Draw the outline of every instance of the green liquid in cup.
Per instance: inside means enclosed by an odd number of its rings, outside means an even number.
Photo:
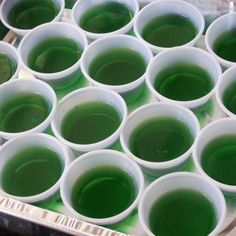
[[[51,38],[44,41],[35,46],[35,47],[32,51],[29,56],[28,62],[28,66],[35,71],[45,73],[53,73],[62,71],[72,66],[81,58],[82,50],[78,44],[73,40],[69,38],[63,37],[58,37],[56,38]]]
[[[66,115],[62,123],[62,134],[65,139],[73,143],[80,144],[90,144],[98,142],[103,140],[107,138],[111,135],[117,130],[120,125],[121,121],[121,116],[117,110],[109,104],[104,102],[90,102],[92,103],[87,103],[77,106],[70,111]]]
[[[97,218],[104,218],[111,217],[115,215],[120,213],[128,208],[133,202],[136,196],[136,187],[132,178],[124,171],[116,167],[108,166],[94,168],[88,171],[80,177],[78,179],[75,183],[72,189],[72,199],[71,199],[73,207],[79,213],[88,217]]]
[[[131,49],[125,48],[115,48],[117,49],[112,49],[104,52],[97,56],[91,63],[89,69],[89,73],[92,78],[97,81],[104,84],[111,85],[121,85],[133,82],[139,78],[145,73],[146,69],[146,63],[143,57],[137,52]]]
[[[6,164],[3,169],[1,180],[4,191],[12,195],[16,196],[20,196],[24,197],[39,194],[47,190],[55,184],[59,179],[63,170],[63,167],[60,158],[56,152],[46,147],[34,146],[21,151],[14,155]]]
[[[149,220],[150,228],[154,235],[163,236],[172,236],[176,235],[181,236],[206,236],[215,228],[216,224],[216,217],[214,207],[212,203],[202,194],[192,190],[184,189],[180,189],[164,194],[162,197],[156,201],[151,209]]]
[[[223,94],[223,103],[228,110],[235,114],[236,114],[236,82],[234,82],[228,86],[225,90]]]
[[[0,130],[6,132],[12,133],[23,132],[34,128],[43,122],[48,116],[50,112],[51,108],[48,102],[42,96],[35,93],[20,93],[9,98],[1,102],[0,107]]]
[[[144,28],[142,32],[142,35],[143,39],[153,45],[155,45],[161,47],[173,47],[182,45],[187,43],[194,39],[197,34],[197,30],[194,24],[188,18],[181,15],[175,14],[169,14],[165,15],[159,16],[150,21]]]
[[[59,11],[59,6],[54,3],[54,1],[50,0],[21,0],[11,9],[8,16],[8,20],[11,26],[21,29],[31,29],[37,26],[51,21],[55,18]]]
[[[236,185],[236,174],[235,170],[236,160],[236,135],[227,135],[216,138],[207,144],[203,151],[201,155],[201,164],[204,171],[212,178],[224,184],[232,185]]]
[[[171,65],[161,71],[156,77],[154,83],[154,87],[157,92],[166,97],[170,99],[181,101],[188,101],[198,99],[208,94],[212,90],[213,86],[213,82],[211,76],[205,69],[198,65],[185,63],[180,63]]]
[[[215,41],[213,45],[213,49],[216,54],[220,57],[224,59],[232,62],[236,62],[236,29],[231,29],[233,30],[229,30],[221,34]]]
[[[7,81],[13,76],[16,71],[16,66],[17,68],[16,62],[14,61],[8,56],[6,54],[0,53],[0,84],[1,84]]]
[[[123,27],[129,23],[133,17],[133,13],[128,7],[123,4],[116,2],[106,2],[108,3],[104,3],[93,6],[82,15],[79,23],[80,27],[89,32],[96,33],[107,33],[115,31]]]
[[[191,132],[187,126],[181,121],[173,118],[164,117],[162,118],[155,118],[148,120],[144,122],[135,129],[131,135],[129,143],[130,151],[136,156],[144,160],[152,162],[162,162],[171,160],[176,158],[183,154],[190,148],[193,143],[193,136]]]

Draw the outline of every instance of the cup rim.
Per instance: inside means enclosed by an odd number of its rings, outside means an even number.
[[[77,90],[76,90],[70,93],[61,99],[61,100],[58,104],[57,111],[63,105],[65,101],[66,101],[72,97],[77,96],[86,91],[94,91],[95,94],[97,91],[105,93],[108,93],[115,98],[120,101],[122,108],[124,111],[123,117],[122,115],[121,120],[119,127],[108,137],[98,142],[89,144],[79,144],[73,143],[67,140],[62,136],[58,130],[59,127],[55,124],[55,118],[52,119],[51,123],[51,127],[53,132],[58,139],[65,144],[75,150],[84,152],[88,152],[88,150],[100,149],[102,145],[103,146],[106,146],[106,142],[107,143],[119,134],[123,128],[127,119],[128,110],[125,102],[121,96],[115,92],[107,89],[95,87],[88,87]],[[65,113],[64,116],[66,115]]]
[[[15,54],[15,58],[14,58],[16,61],[16,68],[15,72],[10,78],[8,81],[12,80],[13,79],[17,78],[21,65],[19,56],[18,52],[14,46],[6,42],[2,41],[0,41],[0,47],[2,46],[6,48],[8,48]],[[5,53],[8,57],[9,57],[9,55]],[[0,52],[1,54],[1,50],[0,48]]]
[[[52,99],[52,104],[51,102],[52,107],[50,112],[43,122],[42,122],[37,126],[31,129],[24,131],[15,133],[5,132],[0,130],[0,136],[3,137],[7,137],[7,139],[11,139],[17,137],[22,137],[28,134],[32,134],[38,131],[39,130],[52,119],[56,111],[57,102],[57,98],[55,93],[53,89],[46,83],[40,80],[36,79],[25,78],[21,78],[19,79],[11,80],[6,82],[0,86],[0,89],[4,87],[14,86],[14,84],[20,83],[23,81],[27,82],[34,83],[39,86],[43,86],[51,93],[49,94]]]
[[[89,152],[83,155],[76,159],[72,162],[70,164],[67,168],[64,175],[63,175],[60,186],[60,191],[63,202],[68,210],[75,216],[85,221],[100,225],[106,225],[113,224],[121,220],[131,213],[133,209],[137,206],[140,199],[143,191],[144,189],[144,177],[142,172],[138,164],[126,156],[126,154],[115,150],[105,149],[101,150],[97,150]],[[94,218],[85,216],[79,213],[75,210],[73,208],[70,203],[69,204],[67,198],[65,195],[65,191],[64,187],[66,180],[70,174],[71,171],[75,165],[77,163],[87,159],[91,158],[96,155],[100,155],[98,154],[107,154],[114,155],[116,159],[119,156],[127,162],[128,162],[134,167],[139,179],[134,180],[134,182],[140,182],[140,186],[137,190],[137,194],[134,200],[130,206],[123,211],[111,217],[103,218]],[[116,165],[120,167],[120,164]]]
[[[83,0],[77,0],[77,1],[74,5],[72,9],[71,15],[72,21],[73,24],[85,33],[88,38],[94,39],[98,39],[105,36],[110,36],[115,34],[119,34],[123,32],[124,31],[129,30],[129,28],[131,28],[134,22],[134,20],[139,11],[139,2],[138,4],[137,0],[130,0],[128,1],[132,1],[134,5],[134,10],[132,19],[125,25],[121,28],[111,32],[105,33],[95,33],[84,30],[81,26],[77,23],[75,15],[75,12]],[[117,1],[115,0],[115,2],[120,2],[118,1]],[[108,1],[104,1],[104,3],[106,2]],[[112,1],[114,2],[114,0]],[[112,2],[111,0],[110,2]]]
[[[168,49],[161,52],[152,59],[147,68],[146,75],[146,83],[149,89],[153,95],[162,101],[168,102],[173,104],[180,105],[184,106],[191,109],[195,108],[199,106],[198,103],[201,106],[204,101],[208,100],[212,97],[214,93],[220,77],[222,73],[222,69],[217,61],[211,54],[204,50],[199,48],[196,48],[188,46],[183,46],[181,47],[177,47]],[[215,65],[218,75],[218,79],[215,81],[213,86],[210,92],[203,96],[199,98],[187,101],[181,101],[168,98],[159,93],[154,87],[151,81],[150,71],[153,66],[154,66],[155,62],[159,60],[162,56],[163,55],[175,52],[182,51],[184,50],[198,52],[209,58]]]
[[[236,184],[234,185],[230,185],[222,183],[214,179],[207,174],[203,169],[199,159],[198,158],[197,151],[198,145],[200,141],[204,134],[208,132],[208,130],[217,125],[220,124],[228,122],[235,122],[236,124],[236,118],[234,117],[230,117],[226,118],[222,118],[215,121],[209,124],[202,129],[198,135],[196,139],[195,145],[194,145],[192,154],[193,156],[194,163],[198,172],[206,179],[212,183],[217,186],[225,193],[236,193]],[[211,141],[213,140],[215,139],[211,139]]]
[[[59,141],[59,140],[52,136],[47,134],[41,133],[35,133],[33,134],[28,134],[23,137],[27,138],[32,137],[32,138],[36,137],[37,138],[46,139],[51,142],[54,142],[61,150],[63,155],[60,155],[60,161],[64,163],[64,167],[60,177],[51,187],[44,191],[38,194],[30,196],[23,197],[21,196],[17,196],[7,193],[2,187],[1,185],[0,190],[0,192],[6,196],[27,203],[33,203],[43,201],[49,198],[56,193],[59,189],[61,180],[65,173],[66,169],[67,169],[70,162],[69,152],[68,148]],[[21,137],[17,137],[10,140],[4,143],[0,148],[0,152],[8,148],[16,142],[21,139]]]
[[[79,68],[81,61],[82,55],[83,55],[86,48],[87,48],[88,44],[85,34],[83,32],[73,25],[69,23],[63,22],[49,22],[51,23],[46,23],[38,26],[33,29],[25,35],[23,39],[21,41],[18,48],[21,64],[23,68],[24,69],[35,76],[39,78],[44,78],[42,79],[46,81],[55,80],[60,80],[62,76],[66,76],[70,73],[74,72],[75,70]],[[83,49],[82,47],[83,51],[81,57],[79,58],[77,62],[70,67],[64,70],[58,72],[48,73],[39,72],[32,69],[25,63],[22,57],[22,49],[25,43],[28,39],[34,35],[35,31],[42,30],[46,31],[50,29],[51,27],[56,26],[60,26],[58,25],[68,28],[73,28],[80,35],[82,39],[81,43],[84,44]],[[40,41],[43,42],[43,41],[44,40]],[[62,33],[63,35],[63,30]]]
[[[139,40],[147,45],[153,52],[158,53],[158,52],[173,48],[176,48],[186,46],[190,46],[194,44],[200,38],[204,31],[205,25],[205,21],[204,17],[197,7],[196,7],[192,4],[188,2],[186,2],[182,0],[157,0],[159,1],[154,1],[148,4],[141,9],[137,15],[134,22],[134,30],[135,34]],[[148,11],[150,7],[151,8],[156,5],[162,4],[165,3],[179,3],[187,6],[190,7],[197,13],[200,20],[201,25],[199,29],[198,28],[198,32],[194,38],[190,41],[182,45],[177,46],[173,47],[165,47],[157,46],[148,42],[149,41],[144,40],[138,28],[138,20],[143,12]]]
[[[223,58],[222,58],[215,53],[213,49],[210,45],[209,40],[210,34],[213,29],[218,23],[219,22],[224,19],[228,17],[233,15],[236,19],[236,12],[232,12],[225,14],[219,17],[211,23],[209,27],[206,32],[205,37],[205,44],[208,52],[209,51],[222,65],[228,68],[232,66],[236,65],[236,62],[229,61]],[[223,34],[226,31],[222,31]]]
[[[2,12],[3,14],[4,7],[6,3],[9,0],[3,0],[1,4],[0,9],[1,20],[4,25],[9,29],[12,31],[17,33],[18,34],[22,36],[25,35],[34,29],[35,28],[31,29],[23,29],[17,28],[13,26],[11,26],[5,18],[4,19]],[[60,10],[59,11],[52,21],[48,22],[49,23],[55,22],[59,20],[59,19],[62,15],[65,8],[65,0],[60,0],[61,2],[60,8],[59,8]],[[43,25],[42,23],[41,25]]]
[[[235,117],[236,114],[235,114],[228,109],[224,104],[224,103],[220,94],[220,89],[223,84],[225,81],[226,79],[227,81],[227,76],[231,74],[234,70],[236,73],[236,65],[234,66],[233,66],[229,68],[222,74],[216,87],[215,93],[216,97],[217,104],[218,104],[223,111],[227,115],[230,117]],[[235,81],[236,83],[236,80]]]
[[[222,208],[222,213],[218,221],[218,222],[213,230],[209,235],[210,236],[214,236],[220,229],[223,225],[224,221],[226,217],[226,203],[223,195],[219,188],[213,184],[207,179],[200,175],[195,173],[185,172],[180,172],[176,173],[172,173],[161,177],[150,184],[146,189],[141,197],[138,210],[139,210],[139,219],[141,223],[142,227],[149,236],[154,236],[154,235],[145,223],[142,212],[143,212],[143,204],[146,197],[149,192],[153,190],[156,186],[160,184],[160,183],[169,179],[173,179],[184,176],[185,178],[191,177],[197,179],[199,179],[204,182],[212,188],[217,194],[220,199],[220,204]]]
[[[107,41],[107,40],[118,39],[127,39],[136,41],[136,43],[140,44],[146,51],[147,52],[149,57],[149,61],[146,66],[146,69],[148,65],[153,57],[153,55],[150,49],[136,38],[132,36],[128,35],[122,35],[118,34],[120,35],[112,35],[103,37],[91,43],[85,50],[81,58],[81,70],[84,75],[88,81],[98,87],[109,89],[110,89],[119,93],[127,92],[128,91],[133,87],[136,85],[141,85],[145,80],[146,73],[147,69],[140,77],[133,81],[132,82],[120,85],[110,85],[99,82],[92,78],[89,74],[89,73],[85,67],[85,62],[84,62],[87,55],[87,52],[98,45]]]
[[[138,164],[147,168],[158,169],[166,169],[171,168],[177,166],[183,162],[188,159],[191,154],[197,136],[200,131],[200,126],[199,122],[193,112],[187,108],[178,105],[172,104],[165,102],[153,102],[140,107],[131,113],[128,117],[125,125],[122,131],[120,136],[120,140],[122,147],[127,155],[131,157],[135,160]],[[191,117],[196,129],[196,134],[195,136],[192,144],[184,153],[177,157],[171,160],[162,162],[152,162],[144,160],[138,157],[131,152],[125,140],[124,133],[125,128],[128,124],[131,119],[145,110],[150,108],[151,107],[160,107],[160,106],[164,107],[168,106],[173,108],[174,107],[186,113]]]

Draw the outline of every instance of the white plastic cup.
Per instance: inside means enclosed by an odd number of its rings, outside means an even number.
[[[75,4],[72,10],[72,21],[74,25],[75,25],[85,33],[87,37],[90,42],[105,36],[113,35],[118,34],[125,34],[132,30],[134,19],[138,13],[139,11],[139,6],[137,0],[95,0],[97,1],[91,0],[78,0]],[[103,4],[108,2],[116,2],[124,5],[133,12],[133,17],[130,22],[121,28],[115,31],[107,33],[97,33],[89,32],[83,29],[79,24],[80,20],[84,13],[97,5]]]
[[[224,59],[219,56],[214,52],[213,48],[214,44],[218,37],[222,35],[223,33],[228,31],[232,29],[235,29],[236,25],[236,13],[229,13],[231,14],[226,14],[216,19],[209,27],[206,33],[205,40],[206,47],[209,52],[217,59],[222,66],[224,68],[228,68],[234,65],[236,65],[236,62],[232,62]]]
[[[213,95],[215,91],[215,88],[222,73],[221,67],[211,54],[201,49],[185,46],[187,47],[178,47],[167,50],[162,52],[155,57],[153,59],[149,65],[147,69],[146,75],[147,79],[146,81],[149,88],[151,92],[158,100],[172,103],[178,105],[184,106],[191,109],[197,108],[205,104]],[[167,67],[181,63],[194,64],[200,66],[208,72],[212,79],[213,87],[209,93],[202,97],[194,100],[186,101],[179,101],[168,98],[162,95],[157,91],[155,90],[154,85],[156,76],[164,69],[169,68]]]
[[[235,118],[229,117],[231,118],[226,118],[218,120],[208,125],[202,129],[196,140],[195,144],[193,148],[193,157],[196,168],[199,173],[212,183],[216,185],[222,190],[225,195],[235,195],[236,191],[236,185],[230,185],[224,184],[214,179],[207,175],[207,174],[203,169],[201,165],[201,156],[204,149],[207,145],[210,142],[216,138],[227,135],[236,135],[236,118]]]
[[[212,232],[207,236],[215,236],[219,233],[222,228],[226,215],[226,203],[222,193],[219,189],[201,176],[193,173],[181,172],[179,173],[175,173],[164,176],[155,181],[150,185],[148,187],[145,191],[140,201],[139,208],[139,217],[141,225],[144,230],[148,236],[154,236],[150,229],[149,222],[149,217],[153,204],[165,194],[176,190],[183,189],[187,189],[191,190],[196,191],[204,195],[214,205],[217,222],[216,226]]]
[[[15,63],[16,67],[15,73],[13,74],[11,78],[9,78],[9,80],[17,78],[20,68],[20,62],[19,58],[18,53],[14,46],[10,45],[10,44],[3,41],[0,41],[0,54],[2,54],[2,53],[9,57],[12,62]]]
[[[4,25],[10,30],[12,31],[17,35],[21,37],[25,36],[26,34],[32,30],[33,29],[22,29],[14,27],[9,23],[8,16],[12,8],[22,0],[3,0],[3,1],[1,4],[0,10],[1,20]],[[59,21],[61,18],[62,17],[65,6],[65,1],[63,0],[52,0],[54,4],[55,4],[59,7],[59,11],[58,13],[52,21],[52,22],[57,21]]]
[[[197,30],[197,34],[192,40],[185,44],[180,46],[194,46],[203,33],[205,25],[205,21],[203,16],[199,10],[196,7],[189,3],[185,2],[181,0],[159,0],[151,3],[146,6],[140,11],[135,19],[134,26],[134,31],[139,40],[147,45],[152,51],[152,52],[156,54],[169,48],[165,47],[161,47],[151,44],[145,40],[144,40],[142,36],[142,32],[144,28],[149,22],[157,17],[168,14],[176,14],[187,17],[195,26]],[[174,36],[169,37],[175,37]]]
[[[0,174],[1,176],[3,171],[5,167],[9,160],[10,160],[18,153],[28,148],[35,147],[35,146],[40,147],[46,147],[51,149],[57,153],[63,166],[63,170],[62,175],[64,174],[66,169],[69,164],[70,160],[69,152],[68,148],[55,138],[49,135],[45,134],[41,134],[37,133],[38,134],[34,134],[26,135],[22,137],[10,140],[3,145],[0,150]],[[50,198],[59,191],[60,182],[61,180],[61,176],[56,183],[47,190],[43,192],[36,195],[23,197],[21,196],[15,196],[8,193],[4,190],[2,185],[0,182],[0,193],[5,196],[11,198],[28,203],[34,203],[44,201]],[[43,169],[42,172],[43,175]],[[40,176],[37,177],[40,178]]]
[[[24,69],[37,78],[42,80],[50,84],[54,87],[59,85],[68,83],[74,75],[78,72],[80,65],[80,58],[76,63],[70,67],[62,71],[53,73],[43,73],[32,70],[28,65],[28,61],[30,54],[35,47],[46,40],[57,37],[61,37],[68,38],[74,40],[80,47],[82,51],[88,46],[87,40],[85,36],[82,31],[81,31],[76,27],[71,24],[67,23],[57,22],[52,22],[54,23],[49,23],[39,26],[34,29],[23,38],[20,44],[18,49],[23,69]]]
[[[118,139],[121,131],[126,121],[127,117],[127,107],[124,101],[121,96],[114,92],[106,89],[91,87],[80,89],[71,93],[66,96],[59,102],[56,113],[52,121],[51,125],[53,132],[57,138],[63,142],[63,143],[71,148],[78,154],[95,150],[107,148],[113,145]],[[92,102],[102,102],[107,103],[111,105],[118,111],[121,116],[121,122],[117,130],[110,136],[103,140],[96,143],[88,144],[79,144],[73,143],[67,140],[63,137],[61,129],[62,123],[65,117],[73,108],[86,103],[90,103]]]
[[[146,74],[145,73],[139,78],[133,82],[121,85],[108,85],[97,81],[91,77],[89,71],[89,67],[93,60],[102,53],[109,50],[120,48],[125,48],[134,50],[140,54],[144,59],[147,65],[151,60],[153,56],[149,48],[142,44],[139,40],[132,36],[124,35],[114,35],[112,36],[108,36],[95,41],[88,46],[83,55],[81,59],[81,69],[84,75],[88,81],[92,83],[92,85],[112,90],[124,96],[137,90],[144,84]]]
[[[141,170],[137,164],[133,161],[126,157],[126,155],[122,153],[117,151],[107,150],[97,150],[92,152],[85,154],[81,156],[71,163],[62,179],[61,184],[61,195],[63,202],[72,215],[82,220],[96,224],[101,225],[107,225],[114,224],[120,221],[125,218],[134,210],[138,203],[143,191],[144,187],[144,178]],[[71,198],[71,194],[73,186],[78,178],[84,174],[91,169],[105,166],[112,166],[116,167],[128,173],[133,180],[137,188],[136,196],[133,202],[127,209],[120,213],[114,216],[106,218],[92,218],[85,216],[74,210],[72,205]]]
[[[232,117],[236,117],[236,114],[235,114],[232,112],[224,105],[223,98],[226,89],[227,89],[232,85],[230,84],[236,83],[236,65],[235,65],[226,70],[222,75],[216,88],[216,93],[215,91],[216,97],[216,99],[218,104],[224,113],[228,116]]]
[[[0,106],[5,101],[10,98],[22,93],[35,93],[40,95],[45,98],[51,108],[50,107],[50,112],[46,119],[40,124],[34,128],[23,132],[14,133],[10,133],[6,132],[0,130],[0,137],[1,137],[6,140],[18,137],[22,137],[26,135],[26,134],[30,134],[39,132],[43,132],[48,128],[56,110],[57,100],[56,95],[52,88],[47,84],[41,81],[34,79],[19,79],[15,80],[12,80],[5,83],[0,86]]]
[[[137,128],[142,124],[147,121],[154,118],[171,118],[179,120],[186,124],[193,136],[194,141],[200,130],[200,126],[198,120],[192,112],[186,108],[179,106],[167,103],[152,103],[141,107],[130,114],[121,134],[120,139],[122,147],[127,154],[140,165],[144,172],[150,175],[155,176],[160,176],[169,173],[181,170],[192,153],[192,149],[193,145],[184,153],[180,156],[172,160],[163,162],[150,162],[142,159],[132,153],[130,149],[129,142],[132,135],[136,128]]]

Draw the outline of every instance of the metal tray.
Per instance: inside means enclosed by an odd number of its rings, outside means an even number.
[[[31,224],[34,224],[55,230],[58,232],[62,232],[62,234],[56,233],[51,235],[62,235],[67,234],[83,236],[125,236],[129,235],[142,236],[146,236],[139,223],[137,209],[128,217],[121,222],[115,225],[109,226],[109,229],[87,223],[71,217],[69,212],[67,211],[62,202],[59,195],[56,195],[49,203],[36,206],[23,203],[15,200],[0,196],[0,226],[14,228],[15,231],[24,233],[26,235],[36,235],[32,229]],[[195,113],[199,120],[202,127],[215,120],[226,116],[219,108],[216,103],[214,96],[201,110],[195,111]],[[234,229],[236,225],[236,197],[234,198],[226,198],[228,211],[224,229],[219,236],[236,236],[236,229]],[[144,104],[154,101],[154,99],[146,87],[135,101],[128,104],[129,112]],[[18,40],[12,32],[9,32],[4,39],[4,40],[16,46],[18,45]],[[184,171],[195,171],[193,162],[191,158],[185,167]],[[65,10],[62,19],[62,21],[70,22],[70,10]],[[32,78],[34,77],[25,71],[21,70],[18,77],[23,78],[28,77]],[[149,176],[145,176],[146,186],[150,184],[155,179]],[[197,44],[197,47],[205,49],[203,36]],[[77,88],[83,86],[91,86],[86,82],[76,87]],[[222,13],[217,10],[213,18]],[[85,80],[82,76],[81,80]],[[45,234],[37,234],[40,235],[47,235]]]

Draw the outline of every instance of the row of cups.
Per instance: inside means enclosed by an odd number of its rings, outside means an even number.
[[[214,180],[208,176],[203,170],[200,163],[201,153],[204,148],[211,140],[220,135],[231,134],[236,134],[236,118],[228,118],[217,121],[207,126],[199,133],[200,128],[197,120],[192,112],[186,108],[166,103],[154,103],[145,106],[133,113],[130,118],[131,125],[121,135],[121,143],[125,150],[127,149],[124,136],[133,128],[135,120],[140,118],[145,119],[151,113],[153,117],[163,116],[176,117],[178,113],[178,119],[182,120],[191,129],[195,137],[194,145],[183,155],[171,161],[163,163],[153,163],[153,166],[164,168],[165,165],[169,167],[168,171],[163,169],[157,173],[162,175],[166,173],[178,171],[188,159],[192,149],[195,164],[201,175],[185,172],[181,172],[164,175],[150,185],[144,190],[144,177],[136,157],[130,156],[129,150],[126,154],[112,150],[95,150],[82,155],[74,160],[74,156],[69,148],[59,140],[46,134],[38,133],[25,135],[24,137],[14,138],[4,144],[0,149],[2,161],[0,165],[0,173],[2,174],[6,164],[10,161],[13,156],[21,151],[36,145],[49,148],[57,153],[63,166],[63,172],[57,182],[49,189],[37,195],[24,197],[14,196],[5,192],[1,183],[0,188],[0,192],[4,195],[28,203],[34,203],[47,200],[55,194],[60,189],[60,193],[64,204],[71,214],[75,217],[95,224],[106,225],[117,223],[126,217],[139,205],[139,217],[142,227],[148,235],[153,236],[149,226],[149,217],[152,206],[163,194],[180,189],[187,189],[199,192],[204,195],[210,200],[214,207],[217,221],[214,229],[210,235],[216,235],[222,228],[226,214],[226,204],[222,193],[216,186],[218,185],[225,194],[230,194],[235,193],[235,187],[225,185]],[[72,202],[72,192],[73,186],[78,178],[88,172],[92,169],[105,166],[112,166],[128,173],[137,189],[136,188],[135,198],[128,208],[116,215],[106,218],[94,218],[86,216],[74,209]],[[146,172],[150,173],[148,170],[141,165],[142,169]],[[151,173],[155,173],[153,169]]]
[[[192,5],[186,2],[179,0],[160,0],[156,2],[155,1],[147,7],[141,10],[139,8],[139,1],[135,0],[114,0],[109,2],[117,2],[127,7],[132,13],[132,19],[125,25],[123,27],[112,32],[104,33],[96,33],[87,31],[80,26],[79,22],[84,13],[90,9],[95,6],[109,1],[101,0],[95,1],[77,0],[72,10],[71,15],[72,20],[73,24],[85,33],[89,41],[93,41],[99,38],[110,35],[115,34],[125,34],[131,31],[134,25],[135,33],[140,36],[141,35],[141,31],[144,25],[153,18],[163,14],[172,13],[184,15],[192,21],[197,27],[198,33],[196,37],[193,41],[189,42],[188,45],[193,45],[202,34],[205,26],[203,17],[199,10]],[[12,31],[17,35],[23,37],[33,29],[22,29],[14,27],[9,21],[9,13],[12,9],[20,0],[10,1],[4,0],[1,5],[0,12],[2,16],[1,19],[4,25]],[[62,17],[65,6],[65,0],[53,0],[54,4],[59,7],[59,10],[52,22],[60,21]]]
[[[195,37],[184,45],[187,46],[194,46],[204,32],[205,25],[204,18],[200,11],[196,7],[189,3],[179,0],[169,0],[147,1],[149,4],[139,11],[139,6],[137,0],[128,0],[116,1],[127,6],[133,13],[133,18],[127,25],[113,32],[105,33],[96,33],[88,32],[79,26],[78,23],[84,12],[85,12],[96,4],[102,4],[105,0],[93,1],[80,0],[76,2],[71,14],[73,25],[85,34],[89,42],[93,41],[102,37],[117,34],[127,34],[133,29],[137,38],[150,48],[155,54],[167,49],[167,47],[161,47],[148,43],[142,36],[142,32],[145,25],[153,19],[164,14],[177,14],[182,15],[189,19],[194,24],[197,29],[197,33]],[[217,20],[212,23],[206,33],[206,44],[207,48],[218,60],[224,67],[228,67],[236,63],[234,63],[223,59],[216,55],[213,49],[213,45],[217,37],[219,37],[222,33],[235,27],[235,22],[236,14],[231,12],[231,13],[218,18]],[[28,33],[32,31],[32,29],[18,29],[11,26],[8,19],[8,15],[13,6],[20,1],[10,1],[4,0],[1,6],[0,13],[1,11],[1,20],[7,27],[18,35],[23,37]],[[65,4],[63,0],[54,0],[56,4],[60,6],[60,10],[55,18],[52,22],[59,21],[62,17]]]
[[[113,91],[104,88],[92,87],[82,88],[71,93],[66,96],[57,104],[57,99],[54,90],[47,84],[39,80],[29,79],[18,79],[7,82],[0,86],[0,105],[11,97],[23,93],[32,92],[40,95],[46,99],[50,104],[51,109],[46,119],[37,126],[27,131],[15,133],[0,131],[0,137],[5,140],[9,140],[13,138],[20,138],[33,133],[42,132],[46,132],[50,124],[54,134],[63,144],[72,149],[76,156],[83,153],[111,147],[120,139],[122,147],[127,154],[139,164],[146,173],[155,176],[159,176],[181,169],[191,155],[193,146],[187,150],[184,154],[173,160],[165,162],[152,162],[146,161],[133,154],[130,148],[130,139],[135,130],[142,124],[153,118],[169,117],[174,119],[178,119],[184,122],[188,127],[196,141],[193,156],[196,163],[200,163],[199,158],[201,156],[198,149],[198,145],[203,148],[202,144],[208,143],[220,133],[224,132],[229,133],[229,130],[234,133],[234,129],[235,115],[222,121],[227,123],[217,131],[219,122],[217,121],[209,125],[215,131],[213,137],[209,137],[209,133],[205,134],[208,126],[201,131],[202,134],[199,137],[200,127],[199,123],[193,112],[187,108],[170,102],[154,102],[141,107],[134,111],[128,116],[128,111],[126,103],[120,95]],[[68,140],[63,136],[62,129],[62,124],[64,119],[72,109],[88,102],[101,102],[110,104],[121,115],[121,120],[117,129],[108,137],[96,143],[84,144],[78,144]],[[224,75],[235,75],[236,68],[232,68],[226,72],[220,80],[224,82],[228,80]],[[222,190],[226,192],[236,192],[236,188],[228,188],[219,184]],[[219,87],[218,92],[224,88]],[[199,168],[200,170],[200,164],[198,164]]]
[[[29,32],[22,40],[18,49],[19,57],[13,48],[1,42],[0,46],[0,50],[11,56],[18,64],[15,74],[11,78],[15,78],[21,65],[26,70],[36,77],[54,86],[66,82],[79,70],[80,66],[83,73],[89,82],[93,85],[113,90],[123,95],[135,91],[143,84],[145,77],[151,92],[161,101],[170,101],[187,107],[192,109],[202,105],[210,98],[214,90],[213,89],[206,95],[202,98],[186,102],[174,101],[163,96],[154,89],[154,80],[156,75],[163,69],[174,63],[183,61],[199,65],[206,69],[212,77],[214,88],[221,73],[221,70],[218,64],[214,59],[218,59],[222,66],[228,67],[235,64],[232,62],[227,62],[216,55],[211,48],[214,43],[214,39],[218,37],[225,23],[228,29],[234,27],[233,22],[236,14],[232,13],[221,17],[214,22],[207,32],[206,37],[206,44],[213,57],[199,49],[189,48],[187,46],[167,50],[154,50],[152,46],[140,37],[136,31],[137,39],[131,36],[119,35],[111,35],[95,41],[88,46],[88,42],[84,33],[78,27],[65,23],[49,23],[38,27]],[[92,61],[102,52],[114,48],[131,48],[139,53],[144,59],[146,64],[148,65],[146,73],[132,82],[126,84],[113,86],[96,81],[89,73],[89,67]],[[31,51],[41,42],[51,37],[69,37],[78,43],[83,51],[82,57],[72,66],[65,70],[54,73],[41,73],[29,67],[28,62]],[[140,14],[147,9],[155,9],[155,5],[162,4],[169,9],[173,9],[168,4],[174,4],[175,1],[179,4],[187,4],[186,7],[194,7],[190,4],[177,0],[159,1],[148,5],[141,10]],[[152,60],[152,52],[156,53],[162,51]],[[194,45],[199,37],[192,42],[185,45]],[[150,17],[151,14],[144,13]],[[182,7],[177,7],[177,9],[182,9]],[[196,22],[202,22],[197,19]]]
[[[47,146],[58,154],[63,167],[63,171],[61,176],[55,184],[49,189],[37,195],[24,197],[13,196],[4,192],[2,184],[0,187],[0,192],[4,195],[24,202],[33,203],[43,201],[53,196],[60,188],[60,192],[63,202],[71,215],[85,221],[100,225],[107,225],[116,223],[127,217],[138,205],[139,209],[139,218],[142,226],[148,236],[153,236],[149,226],[149,217],[151,208],[155,201],[160,198],[164,194],[179,189],[187,189],[199,192],[207,197],[212,203],[215,209],[216,221],[216,226],[209,235],[217,235],[222,228],[226,214],[226,204],[222,192],[213,184],[202,176],[193,173],[181,172],[169,174],[162,177],[155,181],[144,191],[144,177],[140,168],[133,160],[129,158],[123,153],[111,150],[98,150],[87,153],[72,161],[69,149],[55,138],[46,134],[41,134],[37,133],[35,134],[27,135],[23,138],[18,138],[8,141],[0,150],[2,161],[0,165],[0,173],[2,173],[6,164],[15,153],[35,145],[44,147]],[[136,188],[135,198],[128,208],[116,215],[106,218],[95,218],[89,217],[75,210],[72,203],[72,188],[78,178],[94,168],[104,167],[105,166],[111,166],[127,172],[131,178]]]
[[[149,48],[137,39],[131,36],[125,35],[118,35],[105,37],[94,42],[86,48],[87,43],[85,38],[82,33],[73,26],[66,23],[50,23],[39,27],[34,30],[21,41],[18,51],[12,46],[4,42],[0,42],[0,50],[11,56],[17,62],[17,68],[12,78],[13,79],[17,77],[19,70],[21,66],[36,77],[50,84],[54,85],[63,81],[68,81],[69,77],[78,71],[80,66],[83,73],[86,78],[92,85],[103,88],[112,90],[124,96],[129,93],[136,91],[142,86],[145,80],[152,94],[160,101],[170,102],[178,105],[182,105],[188,108],[193,109],[204,105],[212,96],[215,91],[218,103],[225,113],[230,116],[235,115],[225,107],[222,98],[225,91],[235,80],[235,67],[229,68],[222,76],[222,70],[220,66],[213,56],[204,50],[188,46],[175,48],[164,51],[160,53],[153,58],[152,54]],[[164,69],[173,64],[180,63],[186,63],[187,62],[194,65],[198,65],[206,70],[211,77],[212,81],[213,87],[206,95],[197,99],[189,101],[177,101],[164,96],[157,91],[154,86],[156,76]],[[119,85],[109,85],[97,81],[90,76],[89,67],[92,61],[102,52],[114,48],[129,48],[131,47],[137,51],[144,59],[147,65],[147,70],[141,77],[130,83]],[[71,67],[63,71],[49,74],[45,73],[40,73],[29,68],[27,64],[28,58],[31,51],[35,44],[46,37],[50,37],[64,34],[69,35],[82,44],[85,50],[81,59]]]

